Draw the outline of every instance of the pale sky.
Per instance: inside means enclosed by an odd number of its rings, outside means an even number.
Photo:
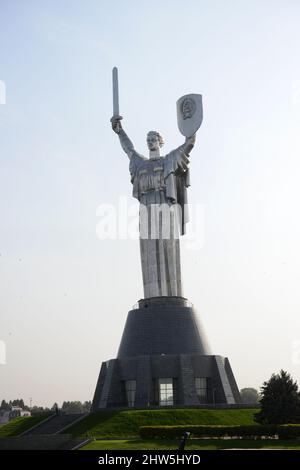
[[[21,397],[34,405],[52,405],[55,401],[92,399],[101,363],[116,356],[128,310],[143,296],[138,240],[100,240],[97,236],[97,208],[102,204],[118,205],[120,197],[132,205],[128,160],[109,124],[112,113],[111,70],[116,64],[119,68],[120,106],[124,126],[139,152],[147,154],[145,136],[150,129],[159,130],[165,137],[165,154],[183,142],[176,120],[176,100],[187,92],[203,94],[204,117],[191,158],[191,187],[188,192],[191,204],[202,208],[203,220],[197,248],[181,243],[184,294],[194,304],[204,324],[213,352],[229,358],[239,387],[259,387],[274,372],[286,368],[300,383],[300,231],[299,212],[300,190],[299,138],[300,122],[300,2],[296,0],[205,0],[125,1],[69,0],[0,0],[0,79],[6,87],[6,104],[0,104],[0,340],[6,347],[6,365],[0,363],[0,400]]]

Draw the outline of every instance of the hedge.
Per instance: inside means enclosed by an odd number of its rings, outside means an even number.
[[[289,424],[287,425],[282,425],[278,426],[278,435],[280,439],[287,439],[291,438],[291,439],[300,437],[300,425],[294,424]]]
[[[271,437],[278,436],[283,439],[300,437],[300,425],[246,425],[234,426],[212,425],[180,425],[176,426],[143,426],[139,428],[140,437],[143,439],[169,439],[180,438],[186,431],[191,433],[191,437],[203,438],[204,437],[217,437],[221,438],[226,436],[231,437],[257,437],[266,436]]]

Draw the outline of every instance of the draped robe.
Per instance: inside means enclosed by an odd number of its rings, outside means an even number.
[[[144,298],[160,296],[182,296],[182,291],[179,236],[185,234],[185,226],[188,220],[187,205],[187,188],[190,184],[188,166],[190,157],[185,153],[184,145],[164,156],[160,157],[147,159],[133,150],[131,155],[129,168],[133,187],[133,196],[140,201],[139,221],[141,261],[144,291]]]

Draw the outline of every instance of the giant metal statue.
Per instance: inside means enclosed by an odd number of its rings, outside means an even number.
[[[177,101],[177,114],[179,131],[186,137],[184,144],[164,156],[160,156],[160,150],[163,145],[163,138],[157,131],[149,131],[147,138],[150,158],[146,158],[137,152],[121,125],[122,118],[119,113],[117,68],[113,69],[113,87],[114,109],[111,121],[113,130],[119,137],[122,148],[129,157],[129,166],[133,188],[133,196],[139,200],[139,232],[144,291],[144,296],[128,313],[116,359],[102,361],[91,410],[130,407],[143,409],[148,407],[179,406],[192,406],[221,404],[225,406],[241,402],[239,392],[228,358],[212,354],[197,312],[193,305],[182,295],[179,242],[180,235],[184,235],[187,218],[187,188],[189,184],[189,156],[195,142],[195,134],[202,122],[202,96],[195,94],[185,95]]]
[[[140,246],[144,293],[145,298],[164,296],[182,296],[179,236],[185,234],[185,225],[188,220],[187,205],[187,188],[190,184],[189,179],[189,156],[195,142],[195,134],[202,122],[202,96],[194,94],[186,95],[177,101],[177,111],[178,125],[181,132],[186,138],[184,144],[164,156],[159,155],[164,142],[159,132],[151,131],[147,133],[147,143],[149,151],[149,159],[145,157],[136,151],[133,144],[122,127],[121,122],[122,118],[119,113],[118,73],[117,68],[113,68],[113,116],[111,120],[113,130],[119,137],[122,148],[129,158],[130,162],[129,166],[133,188],[133,196],[140,201]]]

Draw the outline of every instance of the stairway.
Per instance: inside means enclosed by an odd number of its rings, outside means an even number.
[[[87,414],[63,414],[61,415],[54,415],[47,420],[32,428],[25,432],[23,435],[51,435],[60,433],[67,426],[71,425],[76,421],[85,417]]]
[[[8,450],[12,451],[19,450],[72,450],[78,448],[83,445],[90,441],[90,439],[82,438],[74,439],[71,435],[67,434],[59,434],[45,435],[47,434],[39,435],[31,434],[18,437],[0,438],[0,450]]]

